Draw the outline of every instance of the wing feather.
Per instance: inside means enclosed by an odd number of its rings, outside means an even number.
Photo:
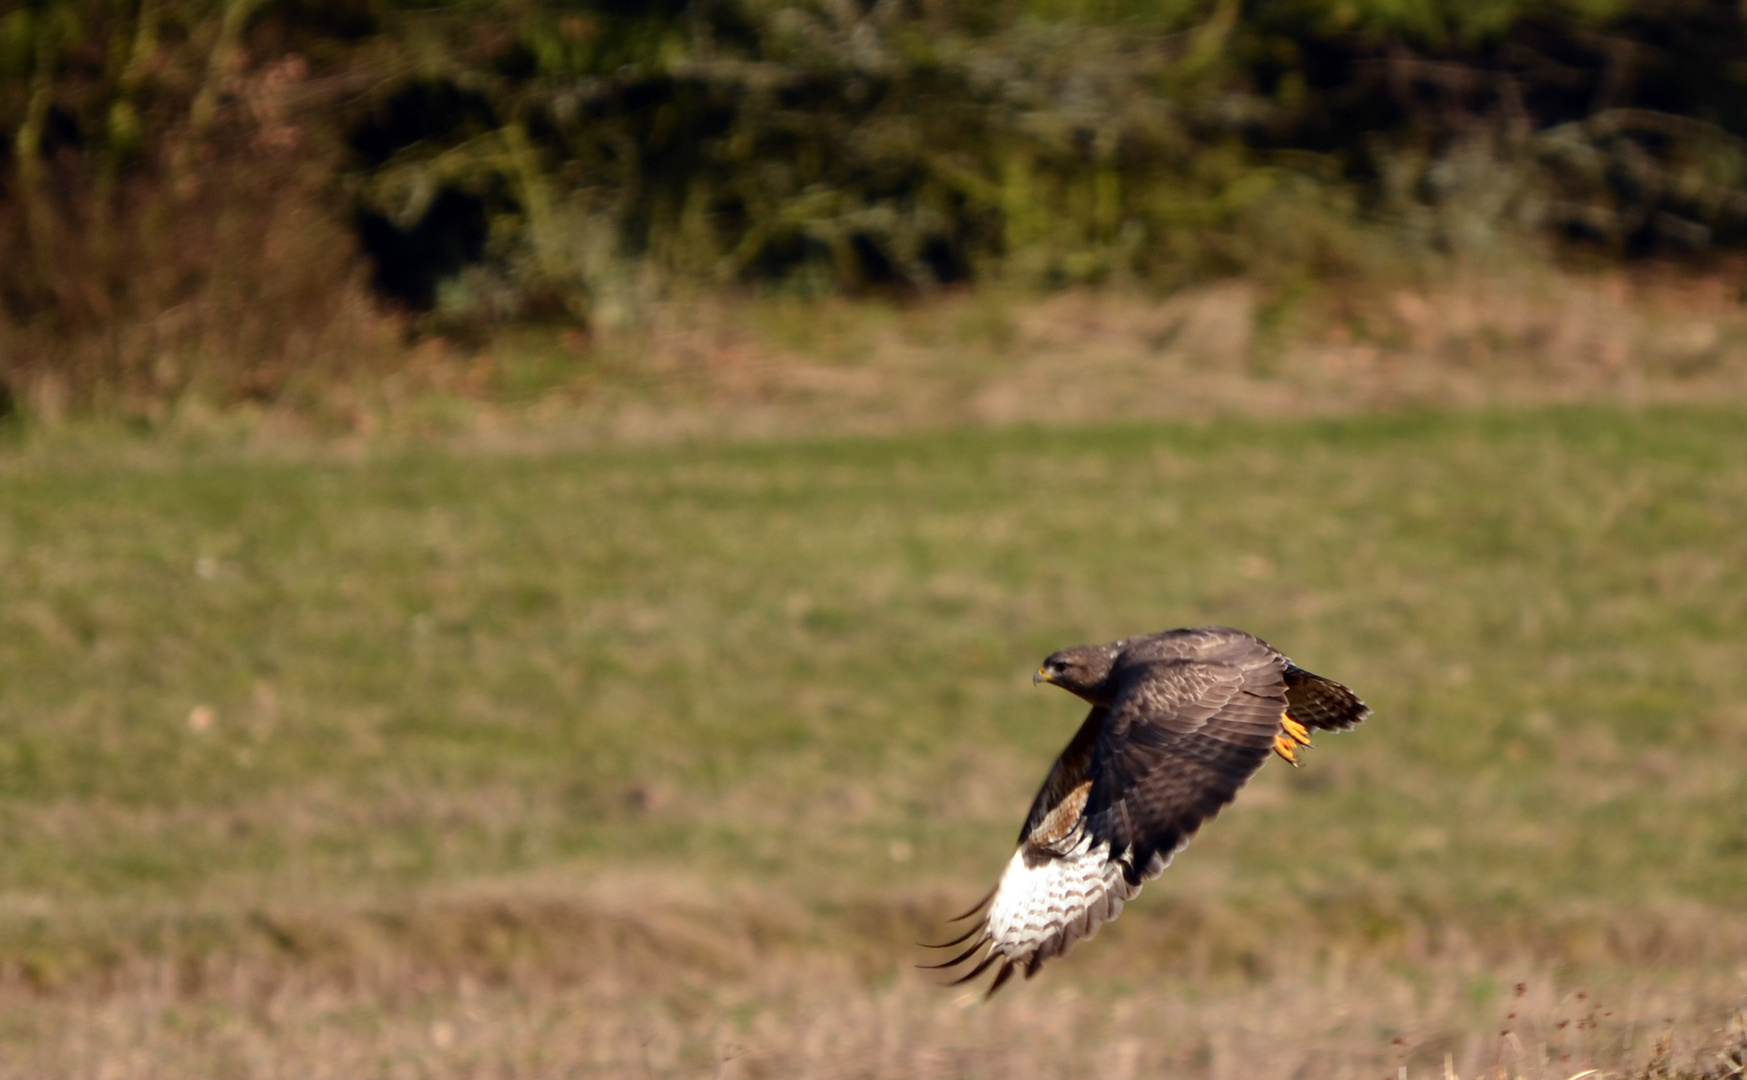
[[[1286,704],[1279,655],[1252,638],[1253,650],[1212,663],[1173,658],[1137,665],[1131,677],[1133,689],[1117,697],[1088,769],[1095,782],[1086,811],[1090,835],[1117,851],[1128,852],[1134,880],[1144,880],[1158,857],[1161,871],[1199,828],[1229,802],[1266,759]],[[1204,714],[1205,718],[1191,729],[1182,718]]]

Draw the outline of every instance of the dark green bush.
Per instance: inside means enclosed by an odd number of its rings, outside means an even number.
[[[671,0],[656,4],[563,0],[32,0],[0,17],[0,244],[0,377],[14,389],[59,380],[76,401],[101,393],[152,400],[204,385],[227,397],[282,395],[298,371],[356,361],[340,344],[368,325],[361,274],[371,273],[377,297],[437,327],[552,316],[609,324],[630,317],[666,283],[680,280],[805,291],[926,290],[998,275],[1040,285],[1124,279],[1161,287],[1232,272],[1291,277],[1350,272],[1380,244],[1412,261],[1495,247],[1618,258],[1703,255],[1747,240],[1743,10],[1733,3],[1368,0],[1097,2]]]

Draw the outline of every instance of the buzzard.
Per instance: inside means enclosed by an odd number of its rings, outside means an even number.
[[[1033,680],[1063,687],[1091,704],[1091,712],[1051,768],[1032,804],[1013,856],[995,889],[954,922],[981,916],[968,932],[935,948],[971,945],[946,963],[923,966],[944,970],[976,959],[975,966],[948,985],[967,982],[996,966],[990,997],[1019,969],[1029,978],[1050,958],[1066,954],[1078,940],[1091,937],[1150,881],[1160,875],[1200,826],[1230,802],[1272,751],[1296,767],[1298,747],[1310,745],[1310,731],[1347,731],[1367,717],[1369,708],[1347,687],[1298,667],[1266,642],[1241,630],[1211,625],[1064,649],[1046,658]]]

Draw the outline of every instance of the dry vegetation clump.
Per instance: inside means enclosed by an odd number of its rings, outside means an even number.
[[[1704,1063],[1702,1075],[1705,1080],[1732,1080],[1747,1075],[1747,1007],[1733,1016],[1726,1027],[1719,1034],[1719,1045],[1716,1049],[1714,1059]]]
[[[191,400],[219,405],[262,401],[307,408],[316,394],[345,393],[347,378],[399,354],[399,327],[368,288],[368,272],[336,178],[345,154],[342,138],[321,117],[344,87],[294,49],[248,37],[249,20],[267,6],[256,2],[107,4],[54,0],[8,13],[0,25],[0,123],[8,130],[8,152],[0,158],[0,383],[0,413],[19,412],[50,425],[69,414],[96,413],[158,423]]]
[[[1725,1025],[1706,1036],[1697,1037],[1684,1055],[1677,1049],[1682,1041],[1672,1027],[1656,1037],[1648,1061],[1630,1072],[1625,1080],[1735,1080],[1747,1074],[1747,1007],[1730,1016]]]
[[[347,379],[399,355],[399,326],[371,296],[355,238],[335,211],[337,194],[331,181],[337,150],[290,112],[308,73],[296,57],[253,71],[222,69],[212,74],[214,101],[202,124],[188,118],[125,170],[113,159],[57,153],[0,190],[0,244],[11,254],[0,274],[0,392],[12,397],[12,407],[51,425],[69,413],[98,412],[159,422],[192,398],[215,403],[266,402],[307,409],[316,394],[344,394]]]

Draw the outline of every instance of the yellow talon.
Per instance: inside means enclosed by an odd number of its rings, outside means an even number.
[[[1287,735],[1298,744],[1306,746],[1310,745],[1309,729],[1304,725],[1293,719],[1283,712],[1281,719],[1281,725]]]
[[[1281,758],[1296,767],[1298,763],[1296,752],[1297,746],[1310,746],[1309,729],[1283,711],[1280,718],[1281,732],[1276,735],[1273,749]]]
[[[1298,762],[1295,755],[1296,745],[1293,740],[1286,735],[1282,734],[1276,736],[1273,746],[1274,752],[1291,765],[1297,768]]]

